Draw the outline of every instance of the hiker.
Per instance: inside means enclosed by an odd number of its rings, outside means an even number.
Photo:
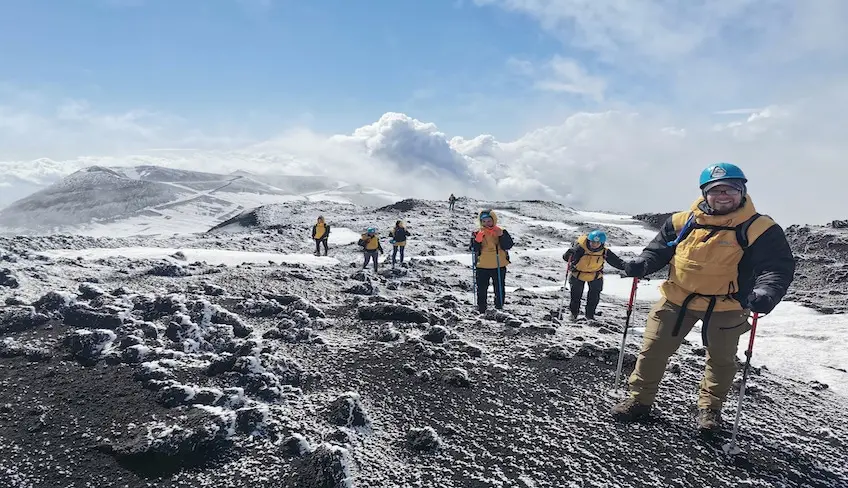
[[[702,341],[707,350],[705,371],[699,386],[697,426],[703,433],[721,428],[721,409],[736,373],[736,353],[740,336],[751,329],[748,319],[750,312],[769,313],[784,296],[793,280],[795,261],[782,228],[767,216],[758,214],[746,187],[747,179],[740,168],[730,163],[718,163],[704,169],[700,177],[701,196],[688,211],[677,212],[667,219],[661,231],[636,259],[625,264],[626,276],[640,278],[670,265],[668,278],[660,285],[662,297],[649,312],[641,350],[634,370],[629,379],[629,398],[614,407],[611,413],[622,422],[648,417],[669,358],[677,349],[698,320],[702,321]]]
[[[397,220],[394,227],[387,235],[391,238],[390,242],[393,246],[392,261],[392,267],[395,267],[397,254],[400,253],[400,264],[403,265],[404,255],[404,250],[406,245],[407,237],[412,236],[406,228],[402,220]]]
[[[361,235],[358,245],[362,247],[364,252],[364,260],[363,269],[367,268],[369,261],[373,260],[373,268],[376,273],[378,270],[378,258],[377,253],[383,254],[383,250],[377,233],[377,229],[373,227],[369,227],[364,234]]]
[[[319,216],[317,219],[317,223],[312,227],[312,238],[315,242],[316,249],[315,250],[315,255],[320,257],[320,247],[323,243],[324,253],[325,257],[328,252],[328,239],[330,232],[330,225],[326,224],[323,216]]]
[[[600,299],[600,295],[603,289],[603,270],[605,262],[620,270],[624,270],[624,262],[615,254],[604,246],[607,238],[605,232],[598,230],[594,230],[589,233],[578,238],[576,245],[564,253],[562,259],[570,263],[570,274],[569,279],[570,289],[570,304],[571,320],[576,321],[579,312],[585,283],[588,283],[588,289],[585,315],[588,320],[593,320]]]
[[[483,210],[478,215],[478,221],[479,229],[473,232],[469,248],[476,256],[476,278],[478,311],[481,313],[485,312],[487,307],[487,292],[490,280],[495,291],[495,309],[503,309],[505,291],[504,287],[507,267],[510,264],[508,250],[513,247],[513,240],[508,232],[497,225],[497,216],[493,210]]]
[[[454,210],[454,206],[457,199],[452,192],[448,199],[449,203],[449,210],[453,211]]]

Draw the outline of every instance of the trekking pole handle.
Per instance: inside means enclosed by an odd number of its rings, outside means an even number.
[[[637,286],[639,281],[639,279],[635,277],[634,276],[628,305],[628,309],[632,309],[636,294],[637,290]]]
[[[752,352],[755,338],[755,334],[759,315],[759,313],[754,311],[752,321],[752,327],[750,333],[748,350],[746,351],[749,356]]]

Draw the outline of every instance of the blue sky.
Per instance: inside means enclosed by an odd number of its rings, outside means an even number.
[[[479,97],[516,101],[536,94],[525,80],[514,77],[505,64],[510,57],[543,59],[562,51],[560,42],[543,32],[533,19],[497,9],[459,3],[453,0],[356,2],[338,0],[305,2],[283,1],[264,3],[257,0],[137,0],[88,0],[58,1],[32,0],[8,5],[0,22],[0,80],[96,102],[101,109],[124,110],[137,107],[166,111],[197,119],[255,118],[257,124],[294,122],[312,116],[319,129],[348,132],[388,111],[408,112],[424,119],[443,119],[443,125],[460,127],[459,119],[474,119],[481,126],[488,115],[463,112],[462,107]]]
[[[348,0],[26,0],[6,4],[0,25],[0,82],[60,99],[85,100],[100,111],[117,112],[139,109],[178,115],[197,127],[266,136],[287,127],[304,124],[326,133],[347,133],[389,111],[403,112],[422,120],[435,122],[448,133],[469,136],[489,132],[501,138],[514,138],[540,126],[558,123],[578,110],[643,107],[696,114],[742,107],[759,107],[782,100],[808,74],[808,87],[826,69],[845,69],[845,61],[834,63],[845,50],[820,50],[834,30],[814,23],[793,25],[792,18],[828,19],[828,12],[799,15],[789,0],[763,5],[741,0],[726,0],[720,8],[693,4],[669,10],[666,2],[573,2],[569,0],[454,0],[353,2]],[[559,56],[570,69],[555,71],[554,58]],[[595,87],[588,93],[575,85]]]
[[[807,170],[830,175],[848,152],[844,129],[848,122],[848,0],[723,0],[719,1],[617,0],[23,0],[4,2],[0,32],[0,188],[21,181],[45,183],[89,164],[123,164],[141,153],[148,163],[199,169],[214,163],[221,172],[243,167],[263,171],[313,170],[352,181],[383,176],[386,185],[423,186],[409,171],[421,160],[461,177],[461,185],[489,185],[490,191],[506,198],[551,195],[596,208],[635,210],[634,200],[648,210],[663,209],[670,192],[687,201],[691,189],[673,185],[652,196],[642,187],[656,185],[656,174],[685,182],[713,160],[739,161],[762,184],[797,185],[793,175],[780,169],[801,162]],[[832,191],[809,185],[809,198],[826,196],[842,209],[844,176],[827,180]],[[255,150],[268,153],[249,157],[202,153],[208,149]],[[787,206],[786,212],[805,213],[779,194],[764,203]],[[437,194],[446,185],[440,175],[429,184]],[[181,150],[177,156],[163,156],[162,148]]]

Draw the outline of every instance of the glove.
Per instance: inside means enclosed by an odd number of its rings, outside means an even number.
[[[644,277],[647,271],[647,262],[640,258],[627,262],[624,267],[625,274],[627,277],[631,277],[640,278]]]
[[[766,314],[772,311],[776,307],[776,302],[769,292],[760,288],[756,288],[747,296],[748,306],[751,311],[763,314]]]

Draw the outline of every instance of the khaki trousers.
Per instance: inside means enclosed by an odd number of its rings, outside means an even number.
[[[630,395],[641,404],[649,405],[653,403],[670,357],[678,349],[686,335],[690,332],[697,321],[703,318],[705,312],[687,310],[683,319],[682,326],[677,336],[671,336],[682,308],[663,298],[654,305],[649,313],[641,351],[634,370],[629,379]],[[751,329],[748,319],[750,312],[746,310],[713,312],[708,323],[707,332],[708,341],[705,371],[699,387],[698,408],[721,409],[737,371],[735,359],[740,336]]]

